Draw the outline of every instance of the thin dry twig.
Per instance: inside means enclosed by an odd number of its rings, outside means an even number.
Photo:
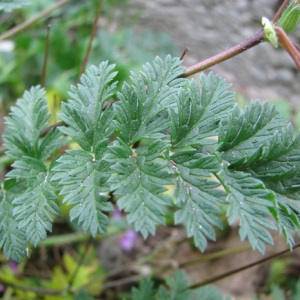
[[[44,59],[42,73],[41,82],[41,86],[43,87],[45,86],[46,74],[47,69],[48,55],[49,51],[50,35],[51,24],[48,24],[47,29],[47,33],[45,49]]]
[[[104,0],[100,0],[98,8],[95,19],[93,25],[90,37],[88,46],[81,68],[79,75],[78,82],[80,81],[80,77],[84,72],[85,71],[88,60],[92,47],[92,43],[97,30],[98,20],[100,16],[102,9]]]
[[[291,251],[290,248],[284,250],[273,255],[269,256],[265,258],[246,265],[230,271],[216,276],[209,279],[205,281],[191,285],[190,284],[189,289],[195,289],[199,287],[201,287],[205,285],[210,284],[228,277],[253,267],[261,264],[268,261],[280,256],[281,256]],[[293,249],[293,250],[299,247],[300,247],[300,243],[291,248]]]
[[[0,41],[8,38],[21,31],[27,27],[31,25],[39,20],[43,18],[52,12],[65,4],[71,0],[60,0],[60,1],[56,3],[52,6],[39,13],[34,17],[26,21],[25,21],[18,25],[12,28],[1,35],[0,36]]]

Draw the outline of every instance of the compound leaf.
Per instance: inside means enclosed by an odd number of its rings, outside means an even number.
[[[213,172],[219,171],[219,164],[214,161],[215,157],[211,155],[204,155],[193,150],[181,151],[172,155],[171,159],[177,171],[177,178],[176,187],[174,191],[175,204],[179,208],[175,215],[175,224],[183,224],[186,228],[189,237],[194,237],[195,245],[203,252],[207,244],[207,239],[215,240],[215,231],[213,226],[222,227],[222,224],[220,216],[221,212],[218,206],[223,202],[222,197],[224,193],[218,189],[219,184],[211,178]]]
[[[158,299],[160,300],[167,299],[171,299],[182,300],[191,299],[191,290],[188,289],[188,285],[189,283],[183,270],[180,270],[175,272],[174,276],[172,277],[167,278],[167,284],[170,289],[171,290],[167,290],[164,286],[160,286],[159,290],[158,291]]]
[[[292,235],[296,228],[299,228],[299,221],[297,216],[299,215],[300,187],[299,183],[300,173],[300,134],[295,136],[293,128],[287,121],[283,120],[280,114],[275,109],[266,102],[261,105],[258,101],[251,102],[251,106],[242,112],[236,107],[230,116],[221,123],[221,127],[219,135],[219,150],[223,150],[222,158],[229,161],[231,164],[229,168],[235,170],[245,171],[262,182],[267,189],[274,192],[276,201],[274,207],[268,207],[275,219],[279,228],[279,232],[285,235],[288,244],[291,248],[294,242]]]
[[[104,103],[110,99],[113,95],[116,84],[113,80],[117,73],[113,71],[115,65],[109,65],[108,62],[103,62],[97,67],[92,65],[81,78],[81,83],[77,87],[73,86],[70,93],[71,99],[62,106],[61,118],[69,127],[60,127],[61,131],[70,136],[73,140],[77,142],[82,149],[76,150],[69,150],[57,160],[56,165],[53,169],[55,173],[52,179],[54,181],[58,181],[61,188],[60,195],[64,197],[62,202],[66,202],[71,206],[70,215],[71,220],[76,220],[83,230],[85,232],[89,231],[94,237],[97,232],[105,233],[109,220],[105,213],[113,209],[112,203],[107,202],[108,197],[106,193],[109,189],[106,183],[109,176],[109,164],[103,160],[103,156],[107,152],[108,138],[114,131],[112,109],[108,106],[104,111]]]
[[[59,129],[79,144],[82,149],[95,153],[99,151],[98,146],[115,130],[112,126],[112,113],[110,108],[103,110],[105,102],[109,100],[113,95],[117,82],[112,82],[117,73],[113,71],[115,65],[109,65],[107,61],[100,63],[99,67],[93,66],[87,69],[86,74],[81,75],[81,83],[76,86],[72,86],[69,95],[72,97],[68,101],[62,104],[62,111],[59,116],[69,127],[60,127]]]
[[[120,136],[122,140],[129,144],[133,144],[141,139],[152,138],[162,138],[165,134],[165,129],[169,127],[169,120],[166,107],[174,105],[174,98],[180,87],[186,84],[186,80],[182,78],[177,78],[184,72],[184,68],[180,66],[181,61],[176,58],[172,58],[168,55],[164,61],[157,57],[152,64],[147,63],[144,67],[144,71],[139,74],[131,73],[131,77],[133,84],[131,86],[126,83],[123,85],[122,92],[118,94],[119,102],[114,105],[116,117],[116,125],[120,132]]]
[[[52,218],[49,214],[56,215],[60,215],[60,211],[55,201],[57,201],[57,197],[55,193],[55,187],[50,182],[49,175],[46,173],[40,173],[37,177],[35,181],[30,182],[27,189],[13,200],[13,204],[15,205],[13,212],[15,218],[18,223],[18,227],[26,233],[27,242],[32,242],[34,246],[37,246],[40,241],[46,239],[46,231],[52,231]]]
[[[164,185],[172,183],[169,178],[170,176],[170,170],[167,166],[166,160],[162,158],[162,154],[168,147],[167,141],[158,141],[139,147],[134,154],[131,148],[124,142],[120,138],[109,147],[111,153],[106,156],[105,159],[115,163],[112,167],[113,174],[109,181],[111,189],[115,191],[114,194],[120,197],[117,203],[119,208],[128,213],[127,218],[129,223],[134,223],[135,230],[141,232],[145,239],[149,233],[154,234],[156,224],[165,225],[164,211],[164,207],[171,205],[169,196],[163,193],[167,190]]]
[[[140,281],[139,286],[138,288],[133,287],[131,291],[132,300],[154,300],[155,298],[156,289],[154,288],[154,284],[152,280],[149,278],[145,278],[144,280]]]
[[[261,155],[263,150],[262,149],[270,140],[277,130],[281,130],[288,123],[281,116],[277,110],[267,102],[265,102],[261,105],[259,101],[253,101],[250,106],[243,111],[236,105],[228,117],[221,121],[218,139],[218,151],[223,152],[223,159],[227,161],[232,165],[239,166],[240,170],[244,165],[245,168],[258,159]]]
[[[37,86],[25,92],[22,98],[17,100],[16,106],[11,108],[10,117],[6,117],[5,120],[6,127],[3,135],[4,145],[7,149],[6,154],[14,160],[22,160],[23,157],[33,157],[43,162],[57,149],[64,143],[58,131],[54,130],[50,130],[44,137],[41,137],[43,129],[44,129],[48,126],[47,122],[50,116],[48,113],[47,102],[44,89]]]
[[[97,232],[106,233],[106,227],[109,222],[108,218],[104,213],[112,210],[113,208],[111,203],[107,202],[107,195],[104,193],[109,189],[105,184],[108,178],[108,167],[106,163],[100,160],[96,160],[92,154],[82,150],[68,150],[66,155],[61,156],[57,161],[58,164],[52,169],[55,173],[52,180],[59,180],[59,183],[62,187],[60,194],[64,197],[62,202],[68,202],[68,205],[73,206],[70,212],[71,221],[77,219],[79,225],[85,232],[89,231],[94,237]]]
[[[13,215],[13,207],[14,207],[12,203],[15,198],[26,189],[24,182],[17,182],[12,179],[10,180],[6,180],[3,185],[3,188],[0,192],[0,246],[3,250],[3,252],[7,259],[11,259],[17,262],[21,262],[26,251],[27,244],[26,237],[24,232],[18,228],[18,224]]]
[[[9,182],[16,183],[21,180],[24,185],[24,189],[12,195],[7,191],[2,191],[8,194],[9,204],[5,207],[13,214],[14,224],[25,238],[23,244],[31,243],[35,246],[46,237],[46,231],[51,231],[52,227],[52,215],[59,215],[59,209],[55,202],[57,199],[55,192],[56,187],[50,183],[51,174],[49,168],[45,162],[57,149],[65,143],[60,134],[57,130],[53,129],[49,131],[43,136],[43,131],[48,125],[49,116],[47,106],[47,101],[45,97],[45,91],[41,88],[37,86],[32,88],[24,93],[23,98],[17,100],[16,107],[12,107],[10,117],[5,117],[6,127],[3,137],[8,156],[16,161],[12,165],[14,169],[6,174],[6,178],[12,178],[17,180],[10,179]],[[13,247],[17,247],[19,241],[15,240]]]
[[[216,139],[212,138],[218,134],[219,123],[229,112],[233,106],[232,102],[235,94],[226,90],[231,86],[224,79],[212,73],[209,73],[208,77],[201,73],[200,80],[201,91],[196,83],[193,79],[186,91],[181,89],[177,97],[177,108],[170,108],[171,122],[171,143],[174,148],[180,148],[190,146],[197,146],[205,144],[217,143]]]
[[[247,237],[252,248],[264,253],[265,249],[265,243],[273,244],[273,240],[271,235],[267,229],[276,229],[275,225],[270,219],[271,215],[270,210],[275,208],[275,201],[273,193],[266,189],[262,182],[257,179],[253,178],[250,174],[239,171],[235,171],[229,170],[225,162],[221,169],[218,173],[217,176],[228,194],[226,200],[228,204],[227,215],[229,223],[233,223],[239,217],[239,231],[240,237],[243,241]]]

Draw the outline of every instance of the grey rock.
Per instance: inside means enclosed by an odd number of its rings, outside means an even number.
[[[186,46],[191,48],[184,60],[184,64],[188,66],[219,53],[251,36],[262,28],[261,19],[264,15],[271,20],[281,1],[259,0],[203,0],[199,1],[183,0],[159,0],[153,1],[129,0],[130,10],[134,13],[141,11],[136,27],[149,27],[155,30],[168,32],[178,49],[178,57]],[[234,83],[234,87],[244,93],[246,97],[264,100],[278,98],[289,100],[295,106],[299,104],[300,84],[299,85],[300,74],[291,58],[285,50],[280,47],[276,49],[269,43],[264,43],[210,69]],[[300,41],[300,27],[293,34],[293,38],[298,44]]]

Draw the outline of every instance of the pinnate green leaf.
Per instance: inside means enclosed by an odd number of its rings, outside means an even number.
[[[173,147],[180,148],[190,146],[197,146],[207,144],[216,144],[217,142],[214,137],[218,134],[219,123],[229,112],[233,105],[234,94],[228,91],[230,84],[220,77],[210,72],[208,76],[201,74],[200,79],[200,89],[195,81],[191,80],[189,87],[185,90],[181,89],[176,98],[177,100],[177,107],[170,108],[170,113],[172,122],[171,127],[171,142]]]
[[[191,299],[191,290],[188,289],[188,285],[189,283],[183,270],[180,270],[175,272],[174,276],[172,277],[167,278],[167,284],[170,289],[171,290],[167,290],[164,286],[160,286],[159,290],[158,291],[158,299],[160,300],[167,299],[171,299],[182,300]]]
[[[57,197],[55,193],[56,187],[50,183],[51,174],[50,169],[45,162],[64,142],[60,134],[57,130],[53,129],[43,135],[43,131],[48,125],[49,116],[47,106],[47,101],[45,97],[45,91],[41,88],[37,86],[32,88],[24,93],[23,98],[18,99],[16,106],[11,109],[10,116],[5,118],[6,126],[3,137],[8,156],[15,160],[12,166],[14,169],[6,174],[6,178],[17,179],[8,181],[17,183],[21,179],[24,185],[24,189],[13,195],[9,199],[10,206],[5,208],[13,212],[14,226],[16,226],[24,238],[23,244],[31,243],[35,246],[46,237],[46,231],[51,231],[52,227],[52,215],[59,215],[60,213],[56,203]],[[7,252],[8,256],[14,254]],[[16,240],[15,244],[16,248],[18,244]],[[9,194],[9,191],[2,191]]]
[[[77,219],[78,224],[85,232],[89,231],[94,237],[97,232],[102,233],[106,233],[106,226],[109,221],[104,212],[111,211],[113,208],[111,203],[107,202],[107,196],[105,193],[108,189],[106,185],[108,168],[107,164],[106,164],[100,160],[96,160],[92,154],[82,150],[68,150],[66,155],[62,156],[57,160],[58,164],[52,169],[55,173],[52,179],[54,181],[59,180],[59,183],[62,187],[60,194],[63,198],[63,202],[67,202],[69,206],[73,206],[70,212],[71,221]]]
[[[50,116],[48,113],[47,102],[44,89],[37,86],[25,92],[22,98],[17,100],[16,106],[11,108],[10,116],[5,118],[5,131],[3,135],[4,145],[7,149],[6,154],[14,160],[22,160],[23,156],[35,158],[43,162],[57,149],[63,144],[63,142],[58,131],[54,130],[49,130],[44,137],[41,137],[43,131],[49,124],[47,122]]]
[[[166,160],[162,158],[163,153],[168,147],[167,141],[158,141],[139,147],[134,154],[132,150],[126,143],[119,139],[109,147],[110,153],[104,158],[111,162],[116,162],[111,167],[113,172],[112,176],[109,180],[110,186],[116,196],[120,197],[117,203],[119,208],[127,213],[127,218],[129,223],[134,223],[135,230],[141,232],[145,239],[149,233],[154,234],[156,224],[165,225],[164,211],[166,206],[171,206],[170,197],[164,193],[166,190],[165,185],[172,183],[170,179],[170,169],[167,164]]]
[[[102,159],[107,150],[108,138],[114,131],[114,127],[112,121],[112,109],[108,106],[104,111],[104,103],[114,95],[114,90],[117,84],[113,80],[117,74],[114,71],[114,65],[109,65],[108,62],[103,62],[98,66],[91,66],[81,78],[81,83],[76,87],[73,86],[70,93],[71,99],[62,106],[61,118],[69,127],[60,127],[61,131],[70,136],[73,140],[77,142],[82,149],[76,150],[69,150],[57,160],[57,165],[52,169],[55,173],[52,179],[54,181],[59,181],[59,185],[62,187],[60,193],[63,197],[63,202],[67,202],[71,206],[70,215],[71,220],[77,220],[78,223],[85,232],[89,231],[94,237],[97,232],[102,233],[106,233],[106,226],[109,220],[105,213],[113,209],[112,203],[108,202],[106,192],[110,190],[106,183],[109,176],[109,164]]]
[[[155,298],[156,289],[154,288],[154,284],[152,280],[149,278],[143,279],[145,280],[140,281],[139,286],[138,288],[133,287],[131,292],[132,300],[154,300]]]
[[[283,127],[287,126],[287,121],[285,121],[276,109],[267,102],[265,102],[261,105],[259,101],[253,101],[249,107],[246,107],[245,111],[242,110],[236,105],[228,117],[221,121],[218,139],[218,151],[223,152],[222,158],[227,161],[232,165],[238,165],[240,170],[242,169],[241,165],[246,167],[259,158],[272,137],[278,130],[282,130]]]
[[[115,65],[109,65],[107,61],[106,61],[99,64],[99,66],[92,66],[86,70],[86,74],[81,75],[81,83],[76,87],[72,85],[70,95],[71,99],[62,104],[62,111],[59,116],[69,127],[60,127],[60,130],[78,143],[83,150],[92,152],[98,155],[98,151],[101,151],[103,141],[114,131],[114,127],[112,127],[112,116],[110,108],[103,110],[105,102],[109,100],[114,94],[114,90],[117,83],[113,80],[117,74],[114,70]]]
[[[24,182],[16,182],[14,179],[4,181],[3,187],[0,192],[0,248],[2,248],[3,252],[7,259],[11,259],[17,262],[21,262],[25,253],[27,245],[26,235],[23,231],[18,228],[18,223],[15,219],[13,212],[14,207],[12,203],[15,198],[23,191],[25,190]]]
[[[273,244],[273,240],[271,235],[268,230],[271,229],[276,229],[274,222],[269,218],[272,217],[270,210],[275,208],[274,200],[275,201],[273,193],[266,189],[261,181],[252,177],[249,173],[229,170],[224,162],[223,168],[217,174],[218,178],[224,187],[227,193],[226,201],[228,204],[227,215],[230,225],[239,218],[239,233],[241,240],[247,238],[252,248],[264,253],[265,249],[265,243]]]
[[[230,169],[235,170],[245,171],[262,182],[267,189],[274,192],[275,200],[274,207],[267,206],[275,219],[279,228],[279,232],[285,235],[288,244],[290,247],[294,244],[293,235],[294,231],[299,227],[299,221],[297,216],[299,215],[300,187],[299,183],[300,173],[300,139],[299,134],[295,136],[293,128],[288,122],[284,120],[274,106],[270,106],[266,101],[262,104],[255,100],[244,112],[240,110],[236,107],[230,116],[221,123],[221,128],[219,134],[219,148],[222,152],[222,158],[230,162]]]
[[[51,215],[60,215],[60,211],[56,203],[57,199],[55,192],[55,187],[51,184],[48,173],[41,173],[36,179],[35,181],[30,182],[27,189],[13,200],[15,207],[13,211],[16,221],[18,221],[18,227],[25,232],[28,242],[32,242],[34,246],[38,245],[40,241],[45,239],[47,235],[47,231],[52,231],[52,224],[53,220]]]
[[[186,228],[189,237],[194,237],[195,245],[203,252],[207,244],[207,239],[212,240],[216,239],[214,226],[221,228],[222,224],[220,216],[221,212],[219,206],[223,201],[224,193],[218,188],[219,184],[211,178],[213,172],[219,171],[219,164],[215,162],[215,157],[211,155],[205,155],[194,150],[176,152],[171,158],[177,173],[177,178],[176,187],[174,193],[174,197],[175,203],[178,208],[175,214],[175,224],[183,224]]]
[[[152,64],[149,63],[144,66],[144,71],[139,74],[131,73],[132,85],[125,83],[120,94],[118,93],[119,102],[114,106],[116,117],[116,125],[120,132],[120,136],[122,140],[129,144],[133,144],[141,139],[156,138],[161,138],[165,135],[165,131],[169,126],[169,120],[166,107],[174,105],[175,96],[179,89],[187,83],[186,79],[177,78],[184,73],[184,68],[180,66],[181,61],[176,58],[172,58],[168,55],[164,61],[157,57]]]

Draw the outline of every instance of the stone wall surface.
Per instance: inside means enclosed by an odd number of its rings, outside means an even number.
[[[261,29],[261,17],[265,16],[271,20],[281,1],[271,0],[157,0],[153,1],[129,0],[130,10],[133,13],[139,12],[138,27],[142,28],[146,27],[167,32],[171,37],[178,48],[178,57],[186,46],[191,48],[184,60],[184,64],[188,66],[219,53],[251,36]],[[234,83],[234,87],[244,93],[247,97],[257,99],[286,99],[296,106],[300,103],[300,74],[289,55],[281,48],[275,49],[270,43],[263,43],[232,59],[215,66],[210,69]],[[299,44],[300,40],[300,26],[292,35],[293,39]]]

